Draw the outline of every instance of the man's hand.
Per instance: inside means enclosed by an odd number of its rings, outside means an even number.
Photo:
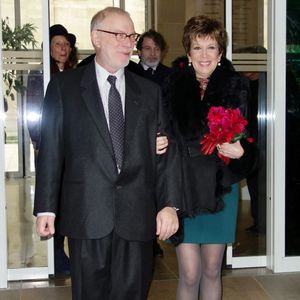
[[[168,145],[168,138],[165,136],[160,136],[160,133],[157,134],[156,143],[156,154],[160,155],[166,153]]]
[[[170,207],[165,207],[158,212],[156,220],[157,225],[157,229],[156,234],[157,234],[159,239],[161,240],[165,240],[169,238],[171,236],[176,233],[179,227],[179,223],[178,219],[177,214],[174,208]]]
[[[43,215],[42,216],[38,216],[36,222],[36,228],[37,234],[41,237],[48,237],[53,235],[55,231],[54,224],[55,216]]]

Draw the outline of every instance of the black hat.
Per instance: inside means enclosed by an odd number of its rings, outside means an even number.
[[[75,48],[74,47],[76,43],[76,36],[74,34],[70,33],[69,33],[67,38],[70,43],[71,48]]]
[[[60,35],[65,37],[70,43],[71,48],[73,48],[75,46],[76,40],[76,36],[73,34],[68,32],[66,28],[60,24],[54,24],[56,25],[52,25],[49,30],[49,34],[50,42],[54,36],[56,36]]]

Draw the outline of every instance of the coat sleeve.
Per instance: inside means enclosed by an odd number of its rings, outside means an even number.
[[[177,143],[175,138],[172,133],[169,118],[167,117],[166,110],[163,104],[162,100],[161,93],[159,93],[158,110],[158,130],[161,134],[168,137],[168,148],[166,153],[162,155],[157,155],[157,174],[158,180],[157,180],[158,210],[159,210],[166,206],[175,207],[180,210],[182,207],[182,194],[183,194],[181,173],[180,156]]]
[[[229,165],[229,169],[233,175],[233,182],[237,182],[247,177],[250,173],[254,171],[257,166],[258,160],[258,148],[256,142],[248,142],[247,139],[243,139],[240,141],[244,151],[243,156],[239,159],[232,159]],[[248,114],[249,101],[251,101],[250,88],[248,79],[240,75],[239,82],[237,86],[237,97],[239,101],[239,107],[242,113],[247,120]]]
[[[36,176],[36,185],[34,207],[34,214],[42,212],[52,212],[56,214],[58,205],[61,186],[64,162],[63,137],[62,129],[63,119],[62,99],[58,81],[55,75],[48,86],[44,101],[41,128],[41,137],[37,163]]]
[[[245,178],[250,174],[257,168],[258,160],[258,148],[256,144],[255,143],[251,143],[244,139],[243,138],[240,142],[244,150],[244,155],[239,159],[233,159],[230,161],[229,168],[233,175],[233,183],[238,182]]]

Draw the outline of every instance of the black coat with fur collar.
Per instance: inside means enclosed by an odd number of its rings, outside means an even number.
[[[238,160],[231,160],[229,165],[225,166],[215,153],[211,155],[203,155],[200,150],[199,142],[204,134],[208,132],[207,121],[207,114],[211,106],[222,106],[226,108],[239,108],[246,117],[249,95],[249,87],[248,80],[235,71],[229,61],[223,60],[221,66],[218,66],[211,76],[202,101],[201,99],[199,83],[196,78],[194,69],[190,67],[179,68],[173,71],[166,83],[163,89],[164,97],[172,125],[174,137],[177,141],[181,155],[181,173],[183,185],[183,202],[181,206],[183,208],[185,215],[196,215],[200,213],[207,213],[219,211],[223,208],[222,195],[230,190],[231,184],[239,181],[247,175],[255,166],[257,153],[256,146],[244,140],[240,141],[245,151],[244,155]]]

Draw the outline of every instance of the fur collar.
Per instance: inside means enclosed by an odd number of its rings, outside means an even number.
[[[237,107],[241,107],[241,103],[246,101],[248,88],[244,78],[234,71],[231,63],[227,60],[223,60],[220,66],[217,67],[211,76],[206,90],[204,96],[203,100],[201,100],[200,93],[200,85],[196,78],[195,72],[193,68],[189,66],[174,69],[167,81],[163,89],[163,94],[169,105],[170,112],[173,116],[177,123],[180,131],[185,136],[198,138],[207,130],[206,119],[208,111],[211,106]],[[245,90],[245,97],[240,96]]]

